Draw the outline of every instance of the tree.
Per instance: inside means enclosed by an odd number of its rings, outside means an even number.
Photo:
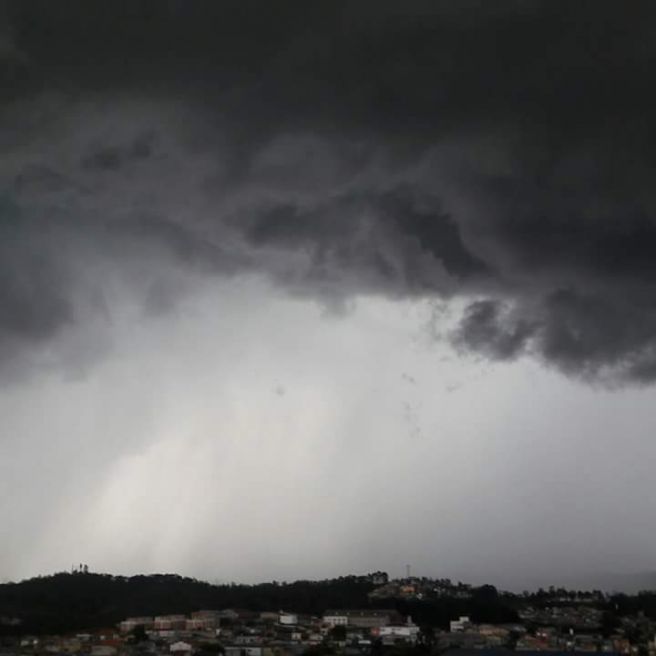
[[[346,626],[342,625],[336,625],[331,629],[329,633],[331,640],[340,642],[346,640]]]
[[[434,628],[429,625],[425,625],[420,628],[418,639],[418,646],[422,647],[424,651],[431,652],[436,644]]]
[[[371,642],[371,646],[370,653],[371,656],[382,656],[383,652],[383,646],[382,641],[379,637]]]
[[[138,643],[143,642],[149,640],[149,638],[146,632],[144,625],[138,624],[131,632],[131,638],[134,643]]]

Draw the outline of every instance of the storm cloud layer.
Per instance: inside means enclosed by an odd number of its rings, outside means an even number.
[[[656,130],[651,89],[656,69],[656,10],[651,2],[430,1],[398,2],[203,2],[199,1],[61,2],[5,1],[0,14],[0,150],[0,368],[8,379],[37,367],[93,361],[107,347],[102,336],[112,322],[114,285],[129,285],[144,313],[167,313],[185,293],[187,274],[229,277],[244,272],[262,274],[293,295],[315,298],[337,309],[359,294],[459,300],[466,308],[449,338],[458,348],[503,361],[529,355],[572,376],[609,383],[649,383],[656,379],[656,199],[653,182]],[[82,349],[66,347],[67,332],[90,327]]]

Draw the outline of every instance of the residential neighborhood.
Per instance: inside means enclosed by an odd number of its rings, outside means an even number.
[[[244,608],[203,608],[187,613],[127,616],[114,625],[62,634],[23,635],[21,617],[1,616],[0,623],[3,629],[0,656],[43,656],[76,654],[87,656],[323,656],[331,654],[362,656],[439,654],[492,656],[514,651],[530,656],[537,652],[562,653],[582,652],[634,656],[656,656],[656,622],[643,612],[622,613],[619,604],[623,598],[610,596],[600,592],[588,593],[552,589],[518,595],[497,592],[492,586],[475,587],[464,583],[414,578],[389,580],[387,576],[353,577],[358,584],[368,581],[372,587],[367,596],[371,602],[385,600],[387,604],[357,608],[326,608],[322,613],[311,613],[292,607],[275,610],[256,610]],[[442,625],[436,618],[437,608],[466,607],[467,603],[475,611],[470,615],[454,614]],[[506,604],[514,619],[510,621],[481,621],[480,616],[490,616],[500,604]],[[608,611],[616,607],[617,614]]]

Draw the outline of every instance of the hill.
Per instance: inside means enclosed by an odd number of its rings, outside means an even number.
[[[5,633],[59,633],[111,626],[130,616],[188,613],[201,609],[241,608],[256,611],[278,611],[282,609],[310,615],[320,615],[329,608],[395,608],[404,616],[410,615],[418,624],[447,629],[449,620],[460,615],[470,615],[475,622],[512,622],[518,620],[514,595],[498,594],[493,586],[487,585],[471,589],[471,596],[466,599],[444,596],[429,599],[375,598],[369,594],[375,588],[373,576],[346,576],[320,581],[301,580],[289,583],[276,583],[214,585],[194,579],[171,574],[158,574],[128,577],[89,573],[61,573],[14,583],[0,585],[0,616],[9,620],[0,629]],[[20,620],[20,625],[11,625],[12,617]]]
[[[172,574],[157,574],[128,577],[90,573],[58,574],[0,585],[0,617],[21,619],[20,630],[24,633],[57,633],[113,625],[128,616],[176,613],[187,613],[204,608],[241,608],[259,611],[266,610],[292,609],[303,613],[318,614],[331,607],[353,608],[367,606],[368,594],[374,587],[367,576],[346,576],[324,581],[298,581],[290,583],[263,583],[255,585],[232,584],[217,585]],[[17,629],[4,626],[4,632]]]

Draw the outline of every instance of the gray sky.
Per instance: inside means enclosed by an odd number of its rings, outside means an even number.
[[[93,571],[174,571],[213,580],[295,579],[383,569],[400,576],[409,562],[415,573],[513,586],[597,580],[608,574],[652,570],[653,381],[656,376],[655,227],[652,175],[656,128],[649,99],[654,70],[654,6],[647,2],[290,2],[22,2],[1,4],[0,19],[0,427],[0,577],[16,579],[88,562]]]

